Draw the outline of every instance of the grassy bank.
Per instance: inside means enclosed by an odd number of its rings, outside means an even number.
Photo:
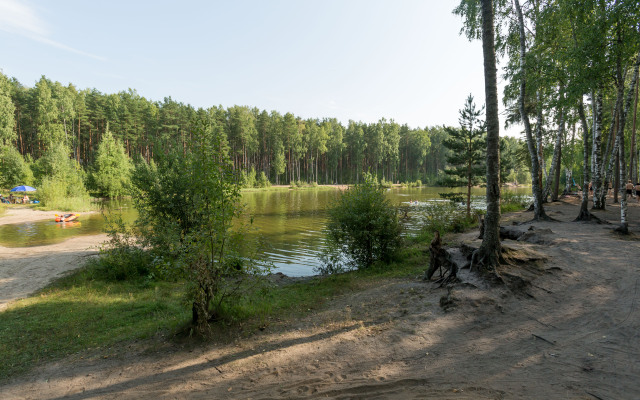
[[[0,381],[27,372],[39,364],[76,354],[80,356],[92,355],[101,357],[113,355],[111,348],[138,340],[144,341],[144,345],[151,347],[189,334],[190,306],[184,302],[186,286],[183,282],[156,281],[143,278],[119,281],[106,277],[97,264],[90,264],[71,275],[61,279],[32,297],[14,302],[6,311],[0,313]],[[315,277],[286,284],[273,284],[268,291],[261,290],[252,292],[222,312],[221,317],[213,326],[217,340],[232,339],[249,336],[260,330],[282,329],[280,325],[312,312],[337,295],[390,279],[420,276],[428,266],[428,254],[425,250],[436,229],[442,232],[469,230],[476,222],[459,217],[443,218],[441,210],[434,210],[430,222],[419,236],[409,240],[396,261],[389,265],[376,265],[366,270],[325,277]]]
[[[108,356],[110,347],[122,342],[146,340],[152,345],[188,333],[187,327],[191,317],[189,308],[183,301],[184,287],[182,283],[155,282],[151,284],[125,282],[109,283],[92,280],[90,271],[84,270],[59,281],[36,296],[17,302],[0,315],[0,352],[4,361],[0,364],[0,381],[28,371],[36,365],[80,352],[90,352]],[[266,329],[273,321],[297,317],[318,307],[327,299],[343,291],[352,289],[362,282],[362,278],[372,279],[375,275],[370,272],[368,277],[354,272],[335,277],[313,278],[307,281],[275,287],[264,293],[255,293],[226,311],[225,319],[212,326],[218,337],[232,338],[249,335],[259,329]]]
[[[119,343],[144,340],[151,346],[189,333],[190,307],[183,302],[185,286],[182,282],[152,282],[141,279],[134,281],[108,282],[97,277],[94,267],[86,267],[71,275],[59,280],[33,297],[17,301],[0,314],[0,352],[4,361],[0,364],[0,381],[27,372],[39,364],[77,353],[110,356],[109,348]],[[246,336],[282,321],[297,318],[321,306],[323,302],[345,291],[356,290],[359,285],[393,277],[419,274],[425,267],[425,254],[416,248],[407,250],[402,262],[389,266],[325,277],[315,277],[285,285],[275,285],[268,290],[253,293],[224,311],[223,319],[214,324],[215,337],[231,339]]]

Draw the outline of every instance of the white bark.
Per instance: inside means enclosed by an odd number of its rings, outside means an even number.
[[[592,158],[593,162],[593,209],[600,209],[605,206],[601,204],[602,178],[601,174],[602,156],[601,152],[602,132],[602,93],[597,93],[595,97],[594,130],[593,128],[593,154]]]

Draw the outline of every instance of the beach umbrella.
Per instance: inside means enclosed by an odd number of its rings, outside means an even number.
[[[36,189],[30,186],[22,185],[18,186],[17,186],[11,189],[10,192],[29,192],[36,191]]]

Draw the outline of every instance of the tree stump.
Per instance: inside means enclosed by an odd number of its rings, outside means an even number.
[[[448,252],[442,247],[442,243],[439,231],[436,231],[434,237],[429,246],[430,256],[430,262],[429,267],[425,274],[425,280],[430,280],[438,269],[440,272],[440,277],[443,277],[442,267],[450,271],[448,278],[455,278],[457,273],[457,269],[455,265],[451,263]]]

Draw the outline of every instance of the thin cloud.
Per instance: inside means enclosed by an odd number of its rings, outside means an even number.
[[[104,57],[99,56],[86,52],[82,51],[53,40],[48,37],[50,33],[46,23],[38,17],[34,9],[28,5],[17,0],[0,0],[0,30],[13,34],[23,36],[35,41],[60,49],[80,55],[104,61]]]

